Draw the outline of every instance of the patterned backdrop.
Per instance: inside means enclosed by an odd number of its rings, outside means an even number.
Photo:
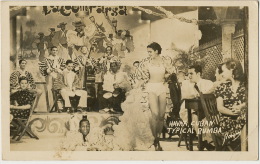
[[[223,58],[222,53],[222,49],[221,38],[214,40],[203,45],[201,45],[198,51],[199,54],[202,60],[202,65],[204,65],[203,74],[203,78],[208,79],[215,81],[215,71],[217,67],[218,64],[222,62]],[[240,61],[243,67],[244,67],[244,57],[245,59],[244,52],[244,36],[243,31],[238,31],[233,35],[232,46],[232,58],[236,59]]]

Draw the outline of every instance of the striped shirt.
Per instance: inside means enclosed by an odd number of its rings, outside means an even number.
[[[87,57],[83,55],[81,55],[77,56],[77,57],[74,61],[75,68],[76,67],[78,66],[81,67],[88,65],[94,66],[95,65],[95,61],[94,58],[90,57],[91,58],[87,58]]]
[[[47,70],[50,68],[51,69],[63,70],[64,67],[65,69],[65,64],[64,59],[61,58],[57,56],[53,57],[54,56],[49,56],[49,57],[44,59],[40,64],[39,62],[39,67],[40,71],[43,76],[48,76]]]
[[[13,72],[10,77],[10,88],[12,89],[16,89],[20,87],[19,84],[19,79],[21,76],[25,76],[26,77],[29,84],[29,86],[31,89],[35,89],[36,87],[36,85],[33,78],[32,74],[29,72],[27,71],[17,70]]]

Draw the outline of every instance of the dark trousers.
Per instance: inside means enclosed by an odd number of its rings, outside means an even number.
[[[113,110],[120,112],[122,112],[121,104],[125,99],[125,91],[119,88],[117,89],[112,93],[117,93],[118,95],[117,97],[113,96],[107,99],[102,96],[106,93],[108,93],[108,91],[103,91],[99,97],[98,100],[99,98],[99,109],[109,108],[113,108]]]

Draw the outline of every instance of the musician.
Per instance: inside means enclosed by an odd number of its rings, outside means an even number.
[[[74,72],[72,70],[74,66],[74,64],[72,60],[67,60],[66,63],[66,67],[63,71],[62,74],[63,76],[61,82],[63,86],[61,89],[61,94],[65,102],[65,108],[67,108],[67,111],[71,111],[71,103],[69,97],[79,96],[80,97],[78,107],[82,109],[87,107],[87,93],[86,91],[81,89],[81,86],[79,86],[79,82],[78,75]]]
[[[25,59],[21,59],[20,61],[19,59],[19,68],[12,73],[10,77],[10,85],[11,93],[13,93],[19,90],[20,87],[19,82],[19,78],[23,76],[27,78],[28,86],[29,89],[32,90],[36,89],[36,85],[35,84],[34,79],[31,72],[29,72],[26,68],[27,61]]]
[[[39,68],[42,75],[45,76],[47,85],[47,87],[49,95],[48,94],[50,104],[52,104],[53,100],[53,98],[51,90],[53,86],[53,84],[56,78],[58,73],[62,73],[62,71],[65,67],[65,64],[64,59],[60,58],[62,57],[57,56],[58,52],[58,48],[55,46],[54,45],[51,49],[51,51],[49,57],[45,58],[40,64],[39,62]]]
[[[106,72],[104,76],[103,91],[99,94],[103,95],[99,97],[100,109],[103,109],[99,112],[110,112],[108,111],[117,112],[123,112],[121,107],[121,103],[125,100],[125,94],[131,87],[128,77],[126,73],[121,71],[120,70],[121,63],[118,62],[120,61],[111,61],[110,66],[110,70]]]
[[[81,89],[86,89],[86,85],[87,73],[87,69],[94,69],[95,60],[91,57],[88,55],[90,55],[88,50],[86,46],[84,46],[80,48],[81,54],[77,56],[75,60],[74,61],[75,71],[79,72],[78,73],[79,79],[79,85]]]

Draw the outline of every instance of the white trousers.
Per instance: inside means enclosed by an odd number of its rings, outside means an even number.
[[[68,89],[62,89],[61,92],[61,94],[65,102],[65,107],[71,107],[71,105],[69,97],[74,97],[75,95],[80,96],[80,98],[78,106],[81,107],[87,107],[87,91],[83,90],[80,90],[72,91]]]

